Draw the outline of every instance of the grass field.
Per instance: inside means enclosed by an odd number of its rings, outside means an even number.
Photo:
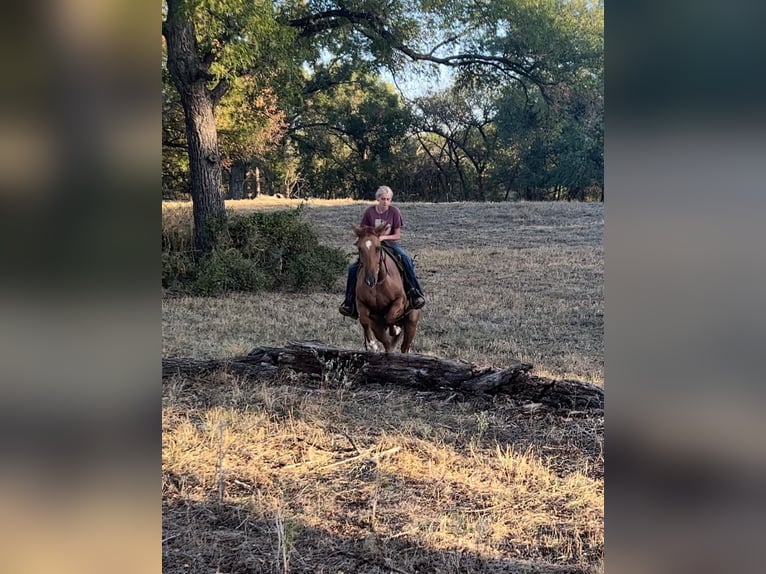
[[[328,573],[601,572],[603,557],[603,416],[557,412],[535,405],[517,404],[507,396],[471,397],[347,383],[339,372],[318,383],[299,380],[247,381],[222,373],[202,378],[175,378],[163,384],[163,572],[323,572]],[[413,257],[428,300],[413,351],[501,368],[511,358],[533,363],[535,374],[603,383],[603,204],[458,203],[454,204],[398,204],[405,220],[402,244]],[[239,294],[215,298],[163,298],[163,356],[222,357],[244,354],[255,346],[284,346],[288,341],[313,339],[338,347],[362,349],[361,330],[356,323],[337,314],[345,282],[341,278],[331,292]],[[306,214],[325,244],[353,251],[350,227],[369,203],[310,200]],[[295,207],[298,201],[261,199],[226,204],[230,211]],[[166,220],[188,209],[188,204],[163,205]]]

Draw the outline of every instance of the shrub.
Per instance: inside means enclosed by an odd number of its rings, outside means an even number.
[[[348,263],[347,256],[339,249],[318,245],[310,252],[299,253],[289,261],[286,270],[286,283],[298,289],[307,289],[319,286],[324,290],[331,289],[337,278],[345,274]]]
[[[162,250],[162,284],[163,288],[173,291],[184,291],[185,287],[195,280],[197,273],[196,265],[190,252],[166,250]]]
[[[258,291],[268,286],[268,281],[266,275],[253,260],[247,258],[240,252],[232,248],[216,249],[199,261],[197,276],[190,286],[190,291],[195,294],[202,295],[214,295],[234,291]]]
[[[195,259],[193,252],[189,251],[189,236],[183,225],[173,222],[177,229],[163,229],[162,276],[163,287],[174,292],[204,295],[213,295],[234,291],[285,290],[302,290],[329,289],[346,270],[347,256],[341,250],[321,245],[309,223],[303,217],[303,207],[291,210],[230,216],[225,233],[220,234],[217,248],[205,256]]]

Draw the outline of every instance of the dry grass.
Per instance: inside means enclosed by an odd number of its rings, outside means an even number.
[[[517,404],[506,397],[466,397],[351,384],[338,372],[319,383],[297,380],[248,382],[221,373],[204,379],[174,379],[163,386],[163,572],[381,572],[601,572],[603,555],[603,417],[561,414]],[[509,357],[533,362],[536,373],[603,382],[603,205],[523,204],[404,204],[405,246],[415,257],[428,300],[414,351],[501,367]],[[245,353],[255,346],[282,346],[289,340],[314,339],[341,347],[362,348],[358,325],[336,313],[344,288],[340,281],[332,293],[235,295],[217,299],[185,298],[163,300],[163,355],[168,356],[221,357]],[[309,202],[308,214],[325,243],[351,250],[350,226],[368,203]]]
[[[403,245],[415,258],[417,270],[428,300],[413,351],[501,367],[510,358],[533,363],[537,374],[582,379],[599,384],[603,382],[603,204],[457,203],[453,204],[400,204],[405,221]],[[245,353],[259,345],[283,346],[289,340],[318,339],[328,344],[348,348],[362,348],[361,330],[353,320],[341,318],[336,309],[342,300],[345,278],[339,280],[332,292],[307,294],[291,293],[238,294],[216,299],[200,298],[164,299],[163,304],[163,356],[219,357]],[[316,206],[311,201],[307,212],[323,243],[353,252],[350,224],[357,222],[366,203],[337,203],[325,201]],[[293,200],[276,200],[262,201],[265,209],[301,204]],[[237,209],[256,209],[260,199],[243,202]],[[166,207],[165,218],[171,217],[173,210]]]

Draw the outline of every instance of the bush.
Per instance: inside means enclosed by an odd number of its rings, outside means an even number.
[[[189,237],[187,233],[163,227],[162,282],[164,288],[174,292],[204,295],[214,295],[232,291],[289,290],[330,289],[337,279],[344,274],[347,266],[347,256],[341,250],[320,245],[311,225],[303,219],[303,207],[292,210],[230,216],[225,233],[221,234],[216,250],[197,259],[189,248]]]
[[[195,263],[190,253],[186,252],[166,250],[163,249],[162,256],[162,284],[163,288],[173,291],[183,291],[187,285],[193,282],[197,275],[197,271]]]
[[[247,258],[240,252],[232,248],[226,249],[216,249],[205,257],[199,262],[197,276],[190,286],[190,291],[195,294],[202,295],[214,295],[234,291],[257,291],[268,287],[268,280],[265,274],[253,260]]]
[[[348,263],[346,255],[341,250],[318,245],[309,253],[300,253],[290,260],[286,269],[287,283],[298,289],[306,289],[319,287],[328,291],[340,276],[345,275]]]

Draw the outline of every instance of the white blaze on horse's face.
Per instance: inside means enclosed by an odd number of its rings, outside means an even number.
[[[369,288],[375,287],[378,281],[377,277],[379,270],[380,261],[377,261],[364,266],[364,282]],[[366,239],[360,246],[365,247],[370,255],[368,257],[372,256],[373,249],[379,249],[371,239]],[[360,249],[360,259],[361,257],[361,248]]]

